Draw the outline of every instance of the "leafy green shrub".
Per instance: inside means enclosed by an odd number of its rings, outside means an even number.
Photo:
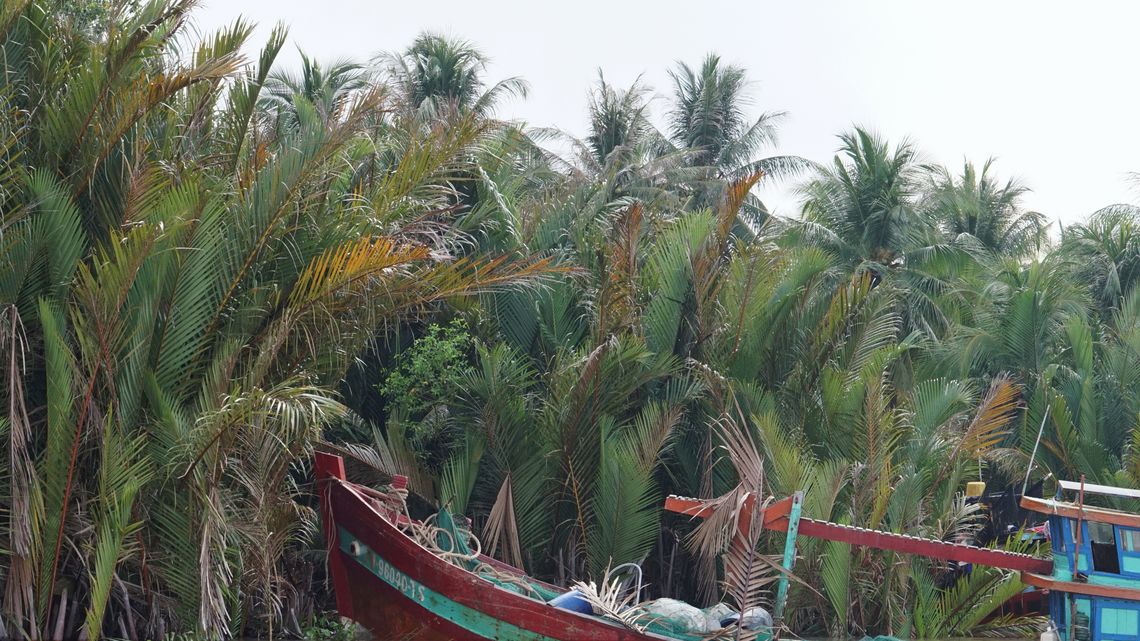
[[[470,355],[473,350],[473,340],[463,319],[457,318],[446,325],[432,324],[427,332],[396,358],[395,366],[379,389],[390,403],[390,413],[397,418],[396,423],[404,425],[419,457],[430,469],[436,469],[449,454],[454,443],[456,431],[451,420],[450,404],[462,390],[463,382],[472,370]]]
[[[469,363],[472,341],[467,325],[462,319],[456,318],[446,325],[432,324],[426,334],[413,342],[412,346],[398,356],[393,370],[379,389],[399,411],[414,419],[422,418],[436,406],[447,401],[461,388],[462,380],[472,369]]]
[[[310,626],[306,627],[303,632],[305,641],[352,641],[354,637],[354,624],[344,621],[335,616],[329,617],[322,616],[315,619]]]

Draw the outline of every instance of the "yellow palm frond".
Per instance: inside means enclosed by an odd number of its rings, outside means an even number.
[[[329,249],[309,263],[299,276],[290,295],[290,306],[303,307],[323,300],[362,280],[381,275],[390,270],[395,270],[429,258],[431,253],[426,246],[405,243],[386,237],[364,237]]]

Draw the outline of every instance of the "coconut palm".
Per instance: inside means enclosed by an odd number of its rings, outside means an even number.
[[[420,34],[408,48],[397,54],[381,54],[376,60],[390,76],[405,105],[409,108],[427,113],[441,113],[451,110],[488,116],[502,98],[513,96],[526,97],[527,83],[519,78],[509,78],[487,87],[481,75],[486,69],[489,59],[470,42],[442,34],[425,32]]]
[[[727,183],[759,172],[770,178],[783,178],[797,175],[811,166],[809,162],[794,156],[758,157],[761,151],[776,145],[778,126],[785,114],[781,112],[765,112],[752,121],[744,111],[748,105],[746,73],[743,68],[723,63],[718,55],[709,53],[697,69],[681,61],[670,74],[674,86],[669,119],[669,137],[676,149],[684,152],[691,170],[682,174],[684,181],[691,183],[694,192],[692,207],[711,207],[724,197]],[[744,213],[756,227],[768,216],[766,207],[754,195],[744,204]]]
[[[628,88],[622,89],[609,84],[599,69],[598,79],[589,92],[587,109],[589,119],[586,137],[580,139],[566,132],[551,128],[532,129],[527,133],[539,142],[553,140],[569,147],[570,153],[565,159],[548,153],[549,163],[577,181],[573,186],[602,207],[626,198],[634,198],[662,205],[677,198],[668,193],[670,185],[668,172],[684,163],[684,155],[673,150],[650,120],[650,90],[639,77]]]
[[[618,89],[607,83],[599,70],[598,82],[591,92],[588,109],[590,117],[589,132],[585,140],[594,164],[601,167],[611,163],[610,156],[616,152],[631,156],[637,151],[657,142],[652,135],[656,133],[649,119],[647,97],[649,89],[642,84],[640,77],[627,89]]]
[[[840,136],[843,145],[830,168],[822,169],[799,188],[804,203],[801,219],[785,221],[781,242],[789,246],[802,243],[812,244],[834,255],[852,271],[870,273],[875,287],[885,283],[893,292],[907,332],[919,331],[937,340],[967,311],[958,282],[979,271],[977,243],[963,237],[945,238],[939,232],[930,208],[923,206],[923,181],[926,176],[915,146],[906,140],[894,146],[864,128],[857,128]]]
[[[1075,278],[1086,286],[1100,310],[1108,312],[1119,307],[1123,299],[1140,279],[1140,210],[1130,205],[1114,205],[1095,212],[1086,223],[1074,225],[1064,229],[1062,234],[1061,253],[1071,261]]]
[[[325,120],[335,120],[342,115],[353,93],[368,86],[369,77],[363,65],[347,60],[340,60],[324,65],[301,52],[301,69],[299,74],[276,70],[269,75],[264,99],[267,110],[278,113],[278,119],[284,121],[278,126],[296,126],[298,101],[303,101],[315,108]]]
[[[690,163],[695,166],[714,167],[721,176],[729,175],[739,168],[751,163],[759,150],[775,141],[776,124],[784,114],[780,112],[763,114],[752,122],[745,113],[747,81],[745,69],[737,66],[724,64],[716,54],[709,54],[696,69],[680,61],[670,75],[674,85],[673,103],[669,115],[669,134],[675,145],[690,151]]]
[[[880,278],[887,271],[905,266],[907,251],[929,245],[934,227],[931,217],[918,206],[921,168],[917,151],[912,143],[905,141],[893,146],[868,130],[856,127],[853,131],[840,135],[841,147],[830,168],[820,170],[819,174],[801,187],[805,225],[803,232],[854,264],[863,264]]]
[[[991,252],[1022,257],[1031,255],[1041,250],[1046,237],[1047,224],[1042,214],[1023,209],[1021,202],[1030,189],[1013,178],[1002,183],[992,176],[991,171],[994,159],[986,160],[979,172],[972,162],[965,162],[960,175],[954,176],[947,167],[934,167],[932,172],[928,206],[942,230],[952,238],[967,235]]]

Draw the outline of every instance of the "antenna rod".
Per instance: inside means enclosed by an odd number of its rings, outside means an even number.
[[[1034,464],[1036,453],[1042,437],[1043,431],[1051,409],[1051,404],[1047,403],[1046,408],[1039,430],[1027,469],[1022,490],[1022,494],[1024,497],[1026,491],[1031,471]]]

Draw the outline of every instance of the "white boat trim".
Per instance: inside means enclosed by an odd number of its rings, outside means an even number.
[[[1140,498],[1140,490],[1088,483],[1084,483],[1084,493],[1113,496],[1128,498]],[[1078,481],[1071,481],[1059,480],[1060,489],[1072,491],[1080,491],[1082,484]]]

